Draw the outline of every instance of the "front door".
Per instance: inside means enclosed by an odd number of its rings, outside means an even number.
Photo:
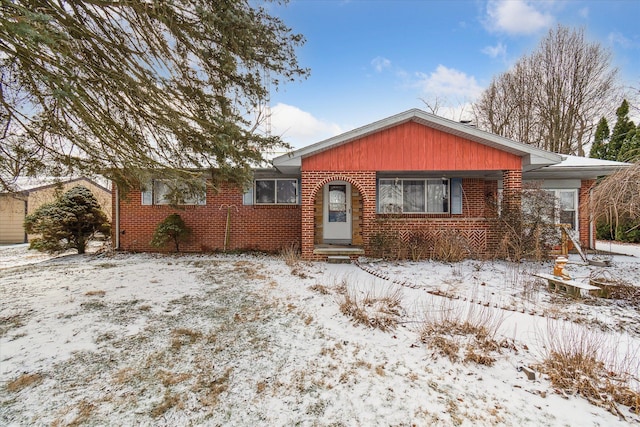
[[[349,183],[341,181],[335,181],[329,183],[324,186],[323,207],[323,237],[325,243],[350,244],[352,234],[351,225],[351,187]]]

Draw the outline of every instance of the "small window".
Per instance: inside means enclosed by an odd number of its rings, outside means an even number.
[[[378,182],[378,213],[449,213],[449,179],[380,179]]]
[[[141,201],[143,205],[169,205],[173,202],[177,205],[206,205],[206,186],[203,180],[201,188],[197,186],[188,186],[185,184],[180,184],[172,180],[158,179],[154,179],[142,188],[142,199]]]
[[[298,183],[297,179],[261,179],[259,180],[255,180],[255,204],[298,204]]]

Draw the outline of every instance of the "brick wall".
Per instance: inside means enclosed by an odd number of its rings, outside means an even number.
[[[322,257],[313,254],[314,244],[321,241],[321,224],[317,223],[322,220],[322,187],[332,181],[346,181],[352,185],[352,196],[357,193],[361,210],[358,215],[360,239],[354,239],[353,244],[363,246],[367,254],[371,254],[370,238],[378,232],[395,232],[402,238],[408,238],[411,232],[421,231],[433,234],[447,232],[457,233],[467,239],[474,256],[488,256],[495,246],[496,236],[496,229],[493,225],[497,210],[494,204],[490,203],[497,193],[497,182],[476,178],[463,178],[463,210],[461,215],[441,214],[411,214],[405,215],[377,214],[376,203],[376,175],[375,171],[359,172],[302,171],[302,256],[306,259],[321,259]]]
[[[412,232],[418,230],[430,233],[455,232],[467,239],[475,256],[491,256],[497,244],[500,231],[496,226],[497,208],[497,182],[476,178],[463,178],[463,210],[461,215],[442,214],[380,215],[376,213],[376,175],[375,171],[355,172],[302,171],[302,206],[243,206],[241,190],[223,186],[217,194],[208,189],[206,206],[187,206],[177,209],[166,206],[142,206],[140,202],[141,196],[139,191],[132,191],[125,200],[120,200],[120,249],[134,251],[157,251],[149,243],[157,224],[172,213],[179,213],[193,232],[191,240],[180,247],[185,251],[211,251],[223,249],[227,216],[227,206],[231,206],[228,250],[243,249],[253,249],[274,252],[292,244],[300,245],[304,259],[321,259],[313,254],[314,243],[319,243],[318,223],[323,217],[317,213],[322,209],[322,187],[330,181],[345,181],[351,183],[354,214],[358,218],[354,222],[353,244],[363,246],[367,254],[371,254],[370,239],[377,232],[390,231],[397,232],[404,239]],[[580,240],[583,245],[588,246],[589,234],[588,199],[593,180],[583,181],[580,191]],[[503,174],[506,195],[510,191],[517,196],[521,187],[521,171],[508,171]],[[113,206],[117,192],[113,191]]]
[[[120,200],[120,249],[131,251],[159,251],[149,244],[155,229],[159,223],[172,213],[178,213],[192,230],[191,240],[181,245],[181,251],[191,252],[223,250],[224,244],[227,216],[227,207],[230,206],[230,228],[227,250],[252,249],[275,252],[291,244],[300,244],[301,206],[266,206],[244,205],[241,190],[230,186],[222,186],[216,195],[210,188],[207,192],[207,203],[203,206],[185,206],[177,209],[164,205],[143,206],[140,202],[141,196],[140,191],[131,191],[125,200]],[[113,195],[114,210],[116,193],[114,190]]]

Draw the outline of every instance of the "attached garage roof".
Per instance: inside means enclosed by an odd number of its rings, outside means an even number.
[[[595,179],[601,176],[609,175],[621,169],[627,168],[631,164],[621,162],[567,155],[561,155],[562,161],[558,163],[533,170],[525,174],[525,179]]]

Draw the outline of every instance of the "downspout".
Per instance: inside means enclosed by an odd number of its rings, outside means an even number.
[[[115,236],[114,249],[119,251],[120,247],[120,204],[119,189],[116,183],[115,188],[115,204],[114,208],[115,212],[114,213],[115,217],[114,222],[115,220]]]
[[[592,199],[592,194],[594,187],[593,185],[589,190],[589,208],[588,206],[589,212],[589,247],[594,250],[596,249],[596,245],[595,238],[593,231],[594,227],[592,205],[591,201]]]

